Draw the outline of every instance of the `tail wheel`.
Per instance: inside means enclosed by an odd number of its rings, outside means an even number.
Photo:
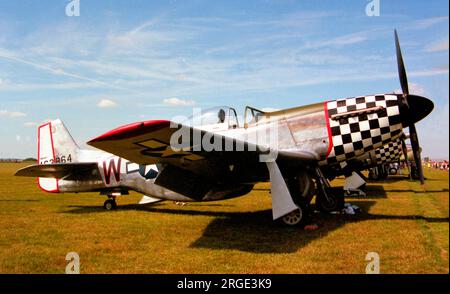
[[[113,199],[109,199],[104,202],[104,208],[107,210],[113,210],[117,208],[117,205],[115,200]]]
[[[297,208],[299,209],[295,210],[288,214],[282,217],[281,219],[284,224],[288,226],[297,226],[304,222],[303,210],[301,208]]]

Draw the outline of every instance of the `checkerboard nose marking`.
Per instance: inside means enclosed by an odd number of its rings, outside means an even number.
[[[371,96],[364,96],[331,101],[327,103],[329,126],[330,124],[333,147],[328,157],[323,163],[331,164],[348,160],[364,153],[378,148],[390,142],[399,136],[402,130],[402,126],[398,99],[398,95],[373,95]],[[376,111],[371,111],[371,109],[376,109]],[[350,115],[345,115],[348,113],[353,113]]]
[[[402,153],[402,144],[400,139],[398,139],[394,141],[389,143],[385,146],[381,148],[375,150],[375,154],[378,165],[380,163],[388,163],[395,162],[399,160]]]

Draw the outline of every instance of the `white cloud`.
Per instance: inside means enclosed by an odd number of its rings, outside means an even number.
[[[0,110],[0,117],[7,117],[12,118],[25,117],[26,115],[25,113],[16,111]]]
[[[25,113],[21,112],[10,112],[10,117],[25,117],[26,115]]]
[[[425,51],[428,52],[435,52],[448,51],[449,49],[449,39],[448,37],[445,39],[443,39],[436,42],[429,44],[425,47]]]
[[[0,82],[0,88],[5,91],[19,92],[24,91],[24,92],[28,91],[51,90],[57,90],[78,89],[101,88],[106,88],[104,85],[96,83],[90,82],[83,82],[61,83],[8,83],[8,82],[3,85]]]
[[[25,122],[24,125],[26,127],[36,127],[38,124],[35,122]]]
[[[354,33],[337,37],[330,39],[314,42],[309,43],[306,47],[309,48],[332,47],[335,46],[342,46],[355,44],[363,42],[368,39],[367,38],[367,33],[365,32],[356,32],[358,33]]]
[[[410,94],[413,94],[421,96],[426,96],[426,92],[425,88],[421,85],[416,83],[409,83],[408,86]],[[400,89],[396,89],[394,92],[397,94],[401,94],[402,92],[402,90]]]
[[[86,81],[99,84],[110,88],[114,88],[119,89],[116,87],[108,83],[97,80],[84,76],[79,75],[74,73],[67,72],[60,68],[54,68],[45,64],[27,60],[17,57],[17,55],[9,53],[9,51],[2,50],[0,53],[0,58],[8,59],[9,60],[23,64],[31,66],[37,69],[49,72],[55,75],[68,77]]]
[[[408,76],[413,77],[424,77],[440,75],[447,74],[449,73],[449,69],[448,66],[446,67],[442,67],[430,69],[428,70],[414,71],[408,74]]]
[[[168,105],[179,106],[188,106],[193,105],[196,103],[192,100],[185,100],[174,97],[170,98],[168,98],[163,100],[163,103]]]
[[[448,16],[444,16],[442,17],[433,17],[419,20],[415,22],[412,26],[412,28],[417,29],[424,29],[429,28],[439,23],[446,21],[448,22]]]
[[[117,103],[115,101],[108,99],[102,99],[98,102],[97,106],[100,108],[112,108],[117,106]]]
[[[422,85],[415,83],[410,83],[409,86],[409,90],[411,94],[419,95],[420,96],[424,96],[426,95],[426,91],[424,87]]]
[[[20,135],[16,135],[16,141],[21,141],[21,136]]]

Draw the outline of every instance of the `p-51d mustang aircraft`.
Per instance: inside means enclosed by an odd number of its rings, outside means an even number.
[[[271,180],[272,210],[274,220],[281,218],[286,224],[293,225],[300,223],[304,218],[305,212],[315,192],[317,204],[327,210],[336,208],[338,200],[322,170],[335,165],[344,167],[349,161],[397,140],[405,127],[409,127],[416,164],[420,166],[419,144],[414,124],[429,114],[433,108],[433,103],[427,98],[409,94],[407,79],[397,35],[395,34],[399,75],[403,94],[386,94],[352,97],[272,112],[264,112],[251,107],[246,107],[243,126],[239,125],[234,108],[223,107],[213,112],[208,112],[196,117],[191,125],[163,120],[153,120],[134,123],[120,127],[91,140],[88,144],[109,153],[104,153],[105,162],[61,164],[62,156],[68,157],[71,153],[63,148],[65,143],[61,142],[61,150],[47,148],[46,154],[39,154],[40,164],[53,157],[53,163],[49,165],[35,165],[18,171],[18,175],[60,178],[40,180],[41,185],[47,190],[67,189],[71,185],[66,181],[92,183],[92,189],[107,191],[111,197],[123,190],[132,189],[157,198],[185,201],[206,201],[235,197],[248,193],[256,182]],[[122,178],[117,166],[127,166],[122,171],[129,175],[129,171],[145,175],[156,163],[158,168],[153,179]],[[150,193],[144,188],[150,185],[160,193]],[[50,124],[47,132],[51,142],[53,128]],[[86,172],[80,175],[81,168],[85,168],[91,175],[85,179]],[[81,152],[79,158],[89,157]],[[420,176],[423,183],[423,174],[420,168]]]

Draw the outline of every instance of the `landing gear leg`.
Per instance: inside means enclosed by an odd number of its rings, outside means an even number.
[[[342,209],[344,205],[344,199],[342,191],[331,187],[328,181],[324,176],[319,168],[316,168],[316,183],[317,187],[316,204],[317,209],[324,212],[328,212],[337,211]]]
[[[117,204],[115,200],[115,198],[111,197],[104,202],[104,206],[103,206],[105,210],[113,210],[117,208]]]
[[[306,171],[302,171],[293,176],[287,179],[287,183],[289,191],[294,201],[298,208],[290,213],[282,217],[281,220],[285,225],[290,226],[300,226],[304,224],[308,223],[310,217],[309,214],[309,205],[313,197],[314,193],[314,184],[310,175]]]

